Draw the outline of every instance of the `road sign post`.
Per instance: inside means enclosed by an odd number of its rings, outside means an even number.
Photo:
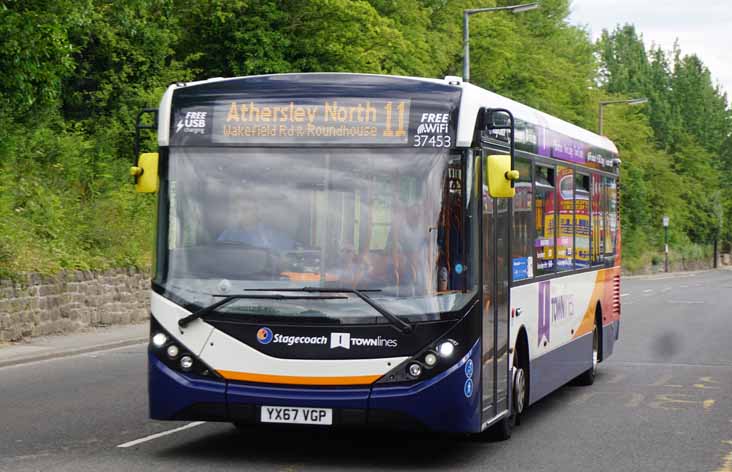
[[[668,273],[669,271],[668,255],[669,251],[668,242],[668,230],[670,218],[667,216],[663,216],[664,238],[665,248],[664,246],[665,258],[665,272]]]

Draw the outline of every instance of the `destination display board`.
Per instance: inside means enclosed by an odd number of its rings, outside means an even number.
[[[212,142],[225,144],[257,142],[262,144],[285,143],[317,143],[321,142],[363,144],[407,144],[410,117],[411,99],[371,98],[334,98],[278,100],[257,99],[220,101],[214,104]]]
[[[245,99],[219,99],[209,104],[188,106],[175,111],[171,125],[172,144],[184,145],[380,145],[440,148],[453,147],[457,119],[455,106],[445,103],[421,102],[409,98],[323,97],[280,99],[257,98]]]
[[[457,87],[402,78],[351,74],[288,74],[280,76],[257,76],[209,83],[176,90],[173,95],[170,128],[170,144],[192,146],[378,146],[447,148],[454,147],[461,90]]]

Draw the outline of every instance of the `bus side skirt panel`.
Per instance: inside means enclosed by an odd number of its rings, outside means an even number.
[[[369,404],[369,411],[391,411],[405,413],[431,430],[447,432],[481,432],[481,393],[480,362],[481,344],[478,340],[468,353],[458,362],[448,370],[432,379],[412,386],[403,387],[373,387]],[[468,359],[472,359],[473,367],[472,377],[468,378],[465,367]],[[470,382],[472,387],[465,386]]]
[[[592,333],[588,333],[531,361],[530,366],[530,380],[531,384],[529,405],[534,403],[565,384],[592,367],[592,360],[589,354],[592,350]]]
[[[606,360],[613,352],[615,343],[619,338],[620,320],[616,320],[611,323],[602,327],[602,361]]]

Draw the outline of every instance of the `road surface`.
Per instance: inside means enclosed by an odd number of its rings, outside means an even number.
[[[309,431],[240,433],[229,424],[157,422],[147,419],[145,344],[0,368],[0,471],[108,471],[264,470],[283,471],[316,470],[371,470],[630,471],[691,471],[732,472],[732,271],[721,271],[623,279],[622,291],[623,313],[620,339],[613,357],[601,365],[594,387],[565,386],[529,409],[510,441],[499,443],[483,442],[459,436],[422,434]]]

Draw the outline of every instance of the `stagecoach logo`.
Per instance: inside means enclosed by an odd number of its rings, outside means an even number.
[[[257,332],[257,340],[262,344],[268,344],[272,341],[273,337],[273,333],[272,333],[271,329],[270,329],[266,327],[262,327],[264,328],[260,328]]]
[[[258,329],[256,336],[258,343],[266,345],[271,343],[276,344],[284,344],[288,346],[301,345],[328,345],[328,337],[323,335],[317,336],[308,336],[286,335],[275,333],[269,328],[263,327]],[[395,348],[399,345],[397,339],[384,338],[380,336],[373,338],[361,338],[351,337],[350,333],[335,332],[330,334],[330,348],[334,349],[338,348],[351,349],[351,347],[359,347],[370,348],[368,347]]]
[[[185,113],[185,115],[177,121],[175,133],[183,132],[193,134],[204,134],[206,129],[208,112],[204,111],[190,111]]]

